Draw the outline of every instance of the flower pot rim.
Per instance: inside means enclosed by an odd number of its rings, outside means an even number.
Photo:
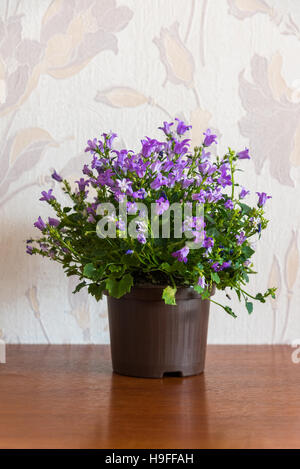
[[[150,301],[163,301],[162,296],[162,292],[167,285],[156,285],[148,283],[144,284],[139,284],[132,287],[131,291],[120,298],[120,300],[133,299],[133,298]],[[190,287],[178,286],[176,294],[176,300],[187,300],[196,299],[205,301],[207,300],[202,300],[201,295],[194,290],[190,285]],[[211,290],[211,296],[215,295],[215,284],[213,284]],[[112,297],[106,289],[103,293],[110,298],[117,299]]]

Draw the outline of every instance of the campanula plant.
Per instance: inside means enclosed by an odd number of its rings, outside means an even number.
[[[99,301],[106,290],[113,297],[119,298],[130,291],[132,287],[147,284],[164,286],[163,298],[167,304],[176,304],[176,291],[178,287],[192,287],[205,299],[209,299],[223,308],[232,316],[236,316],[230,305],[222,305],[211,298],[213,286],[224,291],[229,299],[228,290],[234,290],[240,301],[244,301],[249,314],[253,309],[252,299],[264,302],[268,295],[275,296],[275,288],[270,288],[264,293],[252,295],[246,289],[250,274],[254,273],[251,257],[254,253],[253,240],[259,239],[268,222],[264,215],[264,206],[270,196],[263,192],[257,192],[258,199],[254,207],[244,202],[250,191],[237,183],[237,171],[241,161],[250,159],[248,148],[236,153],[230,147],[225,155],[213,157],[208,149],[217,142],[217,136],[209,129],[205,132],[202,145],[190,150],[190,140],[186,136],[191,126],[176,118],[174,122],[164,123],[161,129],[165,137],[162,141],[147,137],[142,140],[138,153],[128,149],[114,150],[115,133],[103,134],[100,139],[89,140],[85,151],[91,156],[82,169],[83,176],[76,181],[76,188],[72,189],[71,184],[54,171],[52,178],[60,184],[71,202],[65,207],[56,199],[52,189],[42,192],[41,200],[50,205],[56,215],[44,220],[39,216],[34,225],[40,232],[39,238],[27,240],[27,254],[39,254],[62,264],[67,276],[78,276],[78,283],[74,293],[85,287]]]

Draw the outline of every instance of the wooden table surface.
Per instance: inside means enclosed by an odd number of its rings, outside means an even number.
[[[188,378],[170,377],[159,379],[144,379],[121,376],[112,373],[109,346],[77,345],[67,346],[11,345],[7,347],[7,364],[0,364],[0,448],[144,448],[148,449],[175,448],[185,449],[196,448],[300,448],[300,364],[294,364],[291,359],[292,348],[286,346],[208,346],[205,374]]]

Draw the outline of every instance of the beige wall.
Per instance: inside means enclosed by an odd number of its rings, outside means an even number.
[[[220,137],[219,152],[224,151],[228,145],[238,150],[250,146],[252,161],[242,163],[247,172],[240,177],[253,193],[263,190],[274,195],[266,208],[271,222],[260,243],[255,258],[259,273],[251,282],[253,293],[278,284],[277,301],[256,305],[250,318],[234,299],[233,306],[240,316],[235,321],[213,305],[208,339],[213,343],[277,343],[300,338],[299,301],[299,256],[298,252],[300,219],[300,1],[294,0],[1,0],[0,5],[0,214],[1,255],[0,286],[0,336],[9,342],[48,343],[108,342],[108,331],[105,301],[98,304],[85,293],[72,295],[73,281],[65,279],[61,267],[43,259],[26,255],[23,241],[35,232],[32,225],[38,214],[46,216],[49,208],[38,201],[40,191],[51,186],[49,170],[54,167],[65,176],[75,179],[86,156],[83,151],[87,139],[108,130],[116,131],[130,148],[136,148],[140,138],[147,134],[158,136],[157,126],[174,116],[182,117],[193,124],[193,141],[197,144],[205,127],[210,126]]]

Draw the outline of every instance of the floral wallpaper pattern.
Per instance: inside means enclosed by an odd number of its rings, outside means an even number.
[[[273,196],[268,208],[270,227],[259,244],[255,260],[259,274],[252,279],[253,291],[277,285],[277,300],[256,305],[251,316],[246,316],[242,307],[239,319],[234,320],[212,306],[209,331],[209,343],[287,343],[300,337],[299,303],[300,151],[300,2],[295,0],[74,0],[1,0],[0,5],[0,255],[0,338],[12,343],[109,343],[106,301],[97,303],[83,291],[73,296],[74,280],[65,278],[59,266],[44,259],[26,257],[24,240],[34,231],[32,224],[38,212],[46,215],[48,208],[37,202],[40,191],[56,184],[49,176],[52,167],[74,181],[86,156],[84,150],[86,140],[108,130],[115,130],[120,135],[120,145],[134,147],[142,136],[152,132],[155,137],[161,121],[178,116],[193,124],[191,136],[194,144],[200,142],[203,131],[209,126],[219,137],[218,151],[223,152],[229,145],[238,150],[249,146],[252,157],[240,179],[251,189],[254,201],[256,190],[265,190]]]

